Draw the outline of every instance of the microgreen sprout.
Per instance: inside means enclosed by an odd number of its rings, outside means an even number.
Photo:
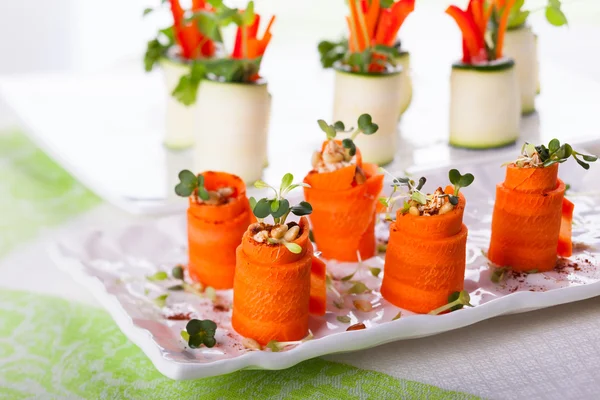
[[[392,321],[394,321],[401,318],[402,317],[402,313],[400,310],[397,315],[393,318],[392,317]]]
[[[164,294],[160,295],[153,300],[156,305],[161,308],[165,307],[167,298],[168,298],[169,294],[167,293],[168,294]]]
[[[167,272],[163,271],[159,271],[154,274],[150,276],[147,276],[146,279],[150,281],[160,281],[168,279],[168,275]]]
[[[204,177],[200,174],[196,175],[188,170],[182,170],[178,176],[180,181],[175,187],[175,192],[178,196],[185,197],[189,197],[195,194],[202,200],[209,200],[210,197],[208,192],[204,186]]]
[[[268,348],[273,352],[278,352],[283,351],[285,347],[294,345],[298,345],[314,338],[314,337],[313,333],[309,330],[309,332],[307,336],[301,340],[297,341],[277,342],[279,341],[273,340],[269,341],[267,345],[266,344],[266,348]]]
[[[302,248],[297,244],[292,241],[296,239],[299,232],[299,228],[294,226],[289,228],[286,224],[287,217],[291,213],[297,216],[304,216],[312,213],[312,207],[307,201],[302,201],[297,205],[291,207],[289,201],[284,197],[292,190],[299,187],[311,187],[307,184],[302,182],[298,183],[293,183],[294,176],[290,173],[283,175],[279,190],[272,186],[260,180],[254,183],[254,187],[261,189],[270,189],[274,192],[274,197],[267,197],[257,200],[253,197],[249,199],[251,209],[259,221],[258,226],[264,227],[264,219],[271,215],[275,225],[270,233],[268,231],[260,229],[254,236],[255,240],[261,242],[266,241],[271,244],[282,244],[291,252],[297,254],[301,252]]]
[[[392,220],[391,213],[396,202],[401,199],[405,199],[400,213],[405,214],[409,213],[416,216],[429,216],[433,215],[444,214],[450,211],[458,204],[459,200],[458,195],[461,188],[469,186],[474,180],[474,176],[469,173],[461,175],[459,171],[455,169],[450,170],[449,175],[450,182],[454,185],[454,192],[451,194],[446,194],[440,186],[433,194],[426,194],[421,190],[427,181],[425,177],[419,178],[418,182],[408,177],[395,177],[383,169],[382,170],[393,178],[392,185],[392,191],[389,196],[380,198],[379,202],[386,207],[386,220]],[[408,189],[402,192],[400,187],[405,187]],[[448,202],[443,201],[448,197]]]
[[[187,342],[189,347],[193,349],[199,348],[203,345],[209,348],[215,347],[216,341],[215,336],[217,325],[212,320],[204,320],[192,319],[187,323],[185,331],[181,331],[182,338]]]
[[[449,196],[449,200],[452,205],[457,205],[459,201],[458,195],[461,188],[467,187],[471,185],[474,180],[474,176],[470,173],[466,173],[465,175],[461,175],[457,169],[451,169],[449,172],[449,178],[450,182],[454,185],[454,191],[453,195]]]
[[[508,273],[509,269],[505,267],[501,267],[503,268],[495,268],[490,277],[490,280],[494,283],[499,283],[505,280],[507,276],[507,271]]]
[[[470,298],[469,293],[464,290],[460,292],[454,292],[448,296],[448,303],[428,313],[431,315],[437,315],[444,312],[449,311],[454,311],[460,309],[464,306],[474,307],[470,302]]]
[[[347,324],[351,322],[351,318],[349,316],[345,315],[341,316],[338,316],[336,317],[337,321],[342,322],[340,323],[345,323]]]
[[[361,133],[367,135],[371,135],[377,132],[380,127],[372,121],[372,117],[368,114],[362,114],[358,119],[356,129],[352,128],[346,130],[343,122],[339,121],[336,122],[332,125],[327,124],[324,120],[317,120],[318,124],[322,131],[326,133],[328,140],[335,140],[337,133],[343,132],[344,133],[350,133],[350,137],[342,140],[342,146],[348,150],[350,156],[354,156],[356,153],[356,146],[354,143],[354,139]]]
[[[552,139],[546,147],[544,144],[536,146],[526,142],[521,149],[521,154],[516,161],[503,164],[503,166],[514,163],[518,167],[523,168],[530,167],[534,168],[547,167],[559,163],[564,163],[572,156],[580,166],[588,171],[590,167],[589,163],[597,161],[598,157],[594,155],[587,155],[576,151],[567,143],[563,144],[557,139]]]

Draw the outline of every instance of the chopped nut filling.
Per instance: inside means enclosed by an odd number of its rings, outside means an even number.
[[[270,225],[258,222],[251,225],[248,228],[254,240],[259,243],[263,243],[278,244],[284,242],[291,242],[298,238],[301,234],[300,227],[296,222],[292,222],[281,225]]]
[[[345,167],[351,165],[354,158],[355,157],[350,155],[349,150],[340,145],[333,140],[329,140],[323,152],[316,151],[313,155],[312,160],[312,165],[314,169],[320,173],[327,172],[332,172]]]
[[[233,187],[221,187],[214,191],[207,191],[209,196],[209,200],[204,200],[198,196],[197,192],[194,193],[193,198],[195,202],[199,204],[214,205],[221,205],[226,204],[234,200],[232,197],[235,191]]]
[[[433,194],[428,194],[426,204],[421,204],[412,199],[410,202],[410,207],[408,211],[411,215],[420,216],[426,216],[441,215],[451,211],[454,209],[454,205],[450,204],[448,197],[440,186]]]

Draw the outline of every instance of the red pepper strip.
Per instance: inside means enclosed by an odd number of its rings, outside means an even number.
[[[367,44],[364,41],[364,37],[360,34],[360,30],[358,20],[358,12],[356,4],[356,0],[349,0],[351,26],[351,30],[354,34],[355,39],[357,43],[357,52],[361,52],[365,49]]]
[[[369,8],[368,4],[368,0],[360,0],[360,2],[361,10],[363,14],[367,14]]]
[[[374,40],[376,30],[380,12],[380,0],[372,0],[370,7],[366,15],[366,19],[368,31],[368,35],[371,40]]]
[[[415,5],[415,0],[401,0],[392,6],[392,12],[396,17],[396,22],[392,30],[389,34],[387,46],[392,46],[396,39],[398,32],[408,15],[414,11]]]
[[[355,30],[350,17],[348,16],[346,19],[349,30],[349,48],[350,52],[358,52],[358,44]]]
[[[206,9],[206,1],[204,0],[192,0],[192,11],[198,11]]]
[[[503,3],[504,7],[501,13],[501,17],[500,22],[498,27],[496,47],[496,59],[501,58],[503,53],[503,47],[504,39],[508,23],[510,12],[516,0],[508,0],[505,2],[502,0],[501,3]]]
[[[574,208],[574,204],[566,198],[563,198],[562,210],[562,214],[559,238],[558,244],[557,251],[558,256],[563,257],[570,257],[572,254],[572,223]]]
[[[390,9],[381,9],[380,14],[379,21],[376,29],[375,40],[375,44],[384,45],[386,41],[387,33],[391,30],[393,21],[391,11]]]
[[[462,33],[468,53],[469,54],[463,54],[463,61],[466,59],[471,59],[477,57],[481,54],[481,49],[485,50],[483,38],[479,33],[474,21],[472,15],[467,12],[462,10],[456,6],[452,5],[446,9],[446,13],[455,19]]]
[[[485,34],[486,28],[484,24],[483,4],[483,0],[471,0],[469,4],[469,8],[471,11],[474,20],[481,35]]]
[[[371,46],[371,38],[368,34],[368,28],[366,20],[366,16],[362,11],[358,11],[358,32],[356,32],[361,34],[365,43],[365,48]]]
[[[255,17],[253,23],[247,27],[247,32],[248,38],[255,38],[257,37],[260,21],[260,15],[255,13]]]
[[[231,57],[235,59],[239,59],[242,58],[242,36],[241,29],[238,27],[236,31],[236,35],[234,45],[234,47],[232,52]]]
[[[263,56],[266,49],[270,41],[272,36],[270,31],[273,23],[275,19],[275,16],[272,16],[260,42],[259,50],[259,56]]]
[[[392,46],[396,39],[399,28],[401,24],[400,17],[396,14],[392,11],[390,15],[390,27],[386,33],[382,44],[386,46]]]
[[[462,42],[463,58],[462,60],[464,64],[471,64],[472,60],[467,47],[466,41],[463,38]]]
[[[259,53],[259,41],[255,38],[248,37],[247,40],[246,46],[247,58],[249,59],[253,59],[259,56],[258,51]]]

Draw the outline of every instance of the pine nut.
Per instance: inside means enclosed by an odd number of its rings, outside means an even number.
[[[331,164],[340,162],[344,160],[344,155],[340,153],[335,153],[325,152],[323,155],[323,159],[326,163],[330,163]]]
[[[299,226],[296,225],[288,229],[284,236],[284,240],[288,242],[290,242],[294,241],[297,237],[299,233],[300,229]]]
[[[230,197],[234,192],[233,188],[229,187],[224,187],[217,189],[217,193],[223,197]]]
[[[409,213],[414,216],[420,216],[420,213],[417,207],[413,206],[412,205],[409,209]]]
[[[244,347],[252,350],[261,350],[261,346],[260,345],[256,340],[249,338],[243,338],[242,341],[242,345],[243,343]]]
[[[219,193],[212,191],[208,191],[209,199],[207,200],[203,200],[204,203],[210,205],[216,205],[220,204],[221,200],[221,195],[220,197]]]
[[[454,208],[454,207],[449,201],[445,203],[444,203],[439,210],[439,213],[440,215],[445,214],[453,210]]]
[[[253,239],[259,243],[263,243],[264,242],[268,239],[269,235],[267,231],[264,230],[259,232],[253,236]]]
[[[361,299],[357,299],[353,301],[353,303],[354,307],[358,310],[364,312],[368,312],[372,311],[373,307],[371,303],[369,301]]]
[[[280,239],[285,235],[288,230],[288,226],[284,224],[285,225],[279,225],[272,229],[270,233],[270,236],[275,239]]]

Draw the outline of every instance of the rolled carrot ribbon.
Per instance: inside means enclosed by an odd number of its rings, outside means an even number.
[[[189,262],[188,268],[190,276],[193,280],[216,289],[229,289],[233,287],[233,280],[236,262],[236,250],[241,242],[244,233],[248,226],[256,220],[251,212],[244,182],[239,177],[227,173],[208,171],[203,174],[205,188],[209,191],[214,191],[223,187],[231,187],[234,191],[228,203],[219,205],[196,203],[191,197],[187,214],[188,228]]]
[[[313,248],[308,238],[309,230],[308,220],[303,216],[298,223],[302,232],[294,242],[303,249],[299,254],[292,253],[283,246],[255,242],[249,229],[243,236],[242,243],[237,250],[237,263],[234,284],[232,327],[242,336],[254,339],[264,346],[271,340],[284,341],[300,340],[307,335],[308,329],[309,313],[320,315],[325,314],[325,265],[313,256]]]
[[[395,220],[390,227],[390,235],[386,255],[381,293],[386,300],[398,307],[418,313],[427,313],[447,303],[450,294],[463,291],[466,259],[466,243],[468,231],[462,221],[466,200],[460,192],[459,202],[452,211],[445,214],[430,216],[415,216],[408,213],[404,214],[399,210]],[[449,185],[444,192],[450,194],[455,190]]]
[[[303,181],[311,186],[304,189],[305,198],[313,207],[313,211],[310,217],[314,238],[318,249],[326,259],[334,259],[340,261],[357,262],[357,250],[364,260],[376,255],[375,223],[378,198],[383,186],[383,175],[378,174],[378,165],[363,163],[358,149],[356,156],[357,164],[344,167],[335,171],[320,173],[312,170]],[[357,167],[361,167],[366,177],[366,181],[362,184],[356,184],[355,179]]]
[[[508,165],[505,182],[496,186],[496,199],[493,213],[491,238],[488,256],[491,262],[502,267],[509,267],[515,271],[523,272],[536,270],[540,272],[552,270],[556,263],[563,208],[565,185],[558,177],[558,163],[548,167],[532,168],[520,168],[515,165]]]

